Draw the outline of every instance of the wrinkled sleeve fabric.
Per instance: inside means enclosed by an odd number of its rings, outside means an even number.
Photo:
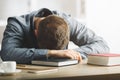
[[[46,49],[42,49],[28,48],[24,48],[23,43],[25,35],[24,33],[24,29],[22,28],[22,24],[19,24],[18,20],[17,22],[16,19],[12,18],[9,18],[8,21],[8,23],[4,32],[4,36],[2,42],[2,47],[1,52],[0,54],[3,60],[8,61],[6,60],[12,61],[16,61],[17,63],[26,64],[30,64],[33,59],[38,59],[45,58],[48,50]]]
[[[105,53],[109,52],[109,48],[107,42],[101,37],[96,35],[92,30],[88,28],[84,25],[79,22],[75,19],[73,18],[69,18],[68,20],[70,28],[70,40],[74,42],[77,46],[78,46],[80,47],[73,50],[75,50],[79,52],[80,52],[81,55],[83,59],[86,59],[88,54],[94,53],[96,54],[101,53]]]

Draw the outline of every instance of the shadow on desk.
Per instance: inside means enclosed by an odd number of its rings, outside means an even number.
[[[101,75],[95,76],[97,75],[93,76],[86,76],[78,77],[80,76],[76,77],[78,76],[72,77],[65,77],[57,78],[53,78],[43,79],[46,80],[120,80],[120,74],[112,74],[108,75]],[[33,79],[36,80],[41,80],[39,79]]]

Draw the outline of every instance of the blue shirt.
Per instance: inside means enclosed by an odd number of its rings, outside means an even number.
[[[57,15],[63,18],[67,23],[70,29],[70,41],[71,41],[80,47],[73,50],[79,52],[83,59],[87,58],[87,55],[91,53],[102,53],[109,52],[109,48],[106,42],[99,36],[98,36],[91,30],[84,25],[79,22],[75,19],[70,16],[70,15],[63,13],[59,11],[53,11],[44,8],[37,11],[32,12],[28,14],[23,15],[14,17],[9,17],[8,19],[6,28],[4,32],[4,36],[2,41],[2,45],[0,55],[4,61],[9,60],[16,61],[17,63],[26,64],[30,64],[32,60],[36,59],[38,60],[47,58],[46,57],[46,55],[48,51],[48,49],[39,49],[37,43],[36,38],[34,34],[34,26],[33,17],[37,16],[42,17],[44,17],[50,15]]]

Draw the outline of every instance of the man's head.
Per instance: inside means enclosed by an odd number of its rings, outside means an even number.
[[[69,28],[66,22],[63,18],[53,15],[49,15],[51,16],[48,16],[42,20],[38,19],[40,20],[36,23],[34,24],[38,24],[37,27],[38,27],[37,32],[37,36],[38,40],[39,48],[44,49],[57,49],[55,50],[63,49],[68,45],[69,39]]]

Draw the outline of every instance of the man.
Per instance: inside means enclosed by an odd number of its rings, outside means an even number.
[[[87,58],[87,55],[91,53],[104,53],[109,51],[109,48],[106,43],[102,38],[98,36],[92,31],[85,26],[80,23],[69,15],[62,13],[58,11],[52,11],[48,9],[45,8],[41,9],[41,10],[33,12],[29,14],[24,15],[17,17],[12,17],[8,18],[8,23],[5,30],[4,35],[2,42],[2,49],[0,54],[3,60],[14,60],[18,63],[21,63],[30,64],[32,60],[36,59],[38,60],[45,59],[51,57],[65,58],[76,59],[80,61],[83,59]],[[41,37],[40,34],[42,35],[42,33],[39,27],[42,27],[45,21],[43,20],[47,20],[47,18],[51,15],[55,16],[59,16],[59,18],[61,18],[66,22],[68,27],[69,27],[69,40],[74,42],[75,44],[79,46],[79,48],[71,50],[63,48],[53,49],[56,47],[53,47],[52,49],[48,49],[51,48],[46,46],[42,45],[42,43],[40,39],[41,39],[45,39]],[[63,45],[67,47],[67,42]],[[51,27],[51,24],[48,26]],[[53,41],[50,42],[54,42],[54,39]],[[49,21],[51,21],[50,19]],[[45,40],[42,40],[43,41]]]

